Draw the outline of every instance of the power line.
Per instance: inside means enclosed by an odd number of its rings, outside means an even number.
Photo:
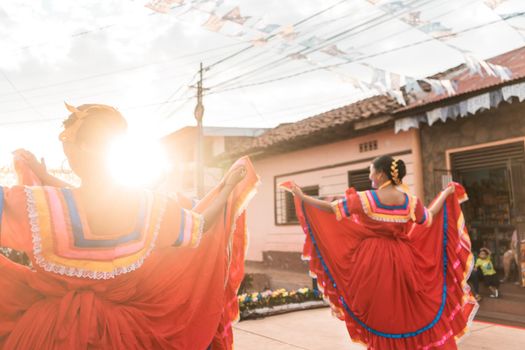
[[[302,103],[301,105],[292,106],[263,113],[266,115],[271,115],[299,109],[303,113],[307,113],[301,109],[307,108],[307,110],[312,110],[312,107],[326,105],[326,104],[330,105],[337,102],[343,103],[349,97],[339,97],[337,98],[325,99],[321,101],[317,101],[316,103],[306,104]],[[56,118],[22,120],[7,122],[0,122],[0,126],[21,125],[25,124],[42,123],[61,121],[65,118]],[[169,102],[163,101],[162,104],[168,104],[171,102],[185,101],[180,107],[182,107],[186,105],[194,99],[194,95],[193,97],[175,99]],[[118,110],[130,110],[159,105],[159,103],[138,106],[122,107]],[[242,118],[232,118],[228,119],[215,120],[212,122],[228,122],[242,120]],[[247,117],[260,116],[259,112],[258,114],[245,115]],[[206,94],[203,96],[210,95],[211,94]],[[272,120],[275,118],[271,118],[268,120]],[[172,114],[176,112],[177,111],[173,111]],[[182,108],[176,108],[179,110]]]
[[[309,73],[317,71],[328,68],[337,67],[365,60],[366,59],[390,53],[404,49],[422,44],[436,39],[432,38],[429,38],[417,42],[405,45],[399,47],[368,55],[359,58],[351,62],[345,62],[313,68],[296,73],[280,77],[273,79],[236,86],[229,88],[225,88],[221,90],[217,90],[218,92],[222,92],[235,90],[247,87],[257,86],[292,78]],[[501,20],[494,21],[468,28],[452,34],[449,36],[460,34],[478,29],[487,26],[500,22]],[[521,12],[513,15],[512,17],[523,16],[525,12]],[[215,91],[211,91],[209,94],[213,93]]]
[[[52,87],[74,83],[91,79],[93,79],[121,73],[138,69],[151,65],[155,64],[159,64],[170,61],[204,53],[230,47],[238,45],[242,43],[236,43],[232,45],[228,45],[185,55],[177,57],[167,60],[152,62],[138,66],[132,67],[127,68],[109,72],[97,74],[81,78],[50,84],[43,86],[23,90],[20,92],[26,92],[49,88]],[[323,10],[319,11],[312,15],[296,23],[295,25],[299,25],[337,6],[346,0],[337,3]],[[121,89],[113,89],[108,92],[117,91]],[[0,95],[1,96],[10,95],[14,93],[11,93]],[[10,111],[11,112],[15,112],[20,110]],[[45,95],[38,97],[47,97]],[[220,62],[221,60],[214,63]]]
[[[352,33],[349,37],[354,36],[373,27],[391,20],[393,15],[384,13],[383,14],[352,27],[329,37],[321,47],[314,49],[305,48],[295,53],[298,54],[308,54],[317,51],[335,43],[333,42],[328,42],[340,37],[344,34]],[[290,57],[287,56],[280,58],[245,73],[241,74],[222,82],[211,87],[214,88],[224,85],[228,83],[250,75],[263,69],[270,67],[275,68],[280,63],[287,61]],[[433,0],[414,0],[409,5],[419,2],[423,2],[422,7]],[[385,20],[375,24],[376,20],[381,20],[386,17],[389,17]],[[356,32],[351,32],[357,29],[364,27],[365,25],[367,27]],[[410,10],[406,9],[403,13],[398,13],[398,15],[406,13]],[[340,40],[348,38],[347,36]],[[414,9],[410,9],[411,12]]]
[[[335,7],[331,6],[324,10],[318,12],[310,16],[306,19],[298,22],[292,25],[295,29],[299,25],[305,23],[306,20],[309,20]],[[316,28],[319,24],[314,24],[309,30],[298,32],[296,39],[310,34],[312,28]],[[252,61],[255,58],[259,58],[260,54],[258,53],[241,61],[237,65],[236,63],[235,68],[238,68],[238,65],[243,63]],[[281,33],[276,33],[265,39],[267,42],[272,38],[273,38]],[[230,56],[224,59],[217,62],[212,65],[215,65],[223,62],[227,59],[233,58],[234,56],[230,57]],[[343,18],[348,17],[348,12],[347,14],[336,19],[330,22],[332,23]],[[232,69],[234,66],[226,69],[219,72],[219,74]],[[253,44],[250,48],[255,47]],[[213,73],[211,77],[214,77]],[[334,4],[339,5],[340,3]],[[417,0],[420,1],[422,0]]]
[[[353,48],[356,50],[361,50],[368,47],[376,45],[390,38],[406,32],[414,30],[414,27],[409,27],[386,36],[378,40],[365,45],[360,46]],[[259,53],[255,55],[245,59],[226,69],[223,69],[219,74],[223,73],[234,68],[237,68],[244,63],[252,60],[259,57],[261,62],[266,62],[266,58],[265,58]],[[334,22],[349,16],[346,14],[337,18],[323,21],[312,26],[312,28],[321,25],[328,23],[332,24]],[[447,15],[460,9],[455,7],[454,9],[428,19],[427,22],[432,21],[436,19]],[[469,2],[464,4],[460,8],[465,7],[480,0],[473,0]],[[440,2],[436,5],[428,8],[441,7],[445,2]],[[300,37],[304,35],[305,32],[300,32],[298,36]],[[322,60],[321,63],[328,60]],[[271,68],[277,68],[276,66]],[[389,15],[388,13],[384,15]],[[329,58],[332,59],[333,57]],[[309,32],[306,33],[309,34]]]
[[[170,100],[175,97],[177,93],[183,89],[185,86],[187,90],[189,88],[187,87],[191,84],[198,74],[198,72],[196,72],[189,80],[187,83],[184,83],[179,86],[166,100]],[[156,112],[158,113],[160,111],[161,107],[160,105]]]
[[[23,100],[25,104],[29,106],[31,110],[33,110],[36,114],[41,115],[42,115],[28,100],[18,89],[5,73],[3,70],[0,70],[0,72],[4,78],[12,88],[19,97]]]
[[[162,60],[151,62],[136,66],[91,75],[80,78],[71,79],[59,82],[31,88],[20,90],[20,92],[28,92],[45,89],[58,86],[66,85],[83,81],[104,77],[136,70],[144,68],[153,65],[161,64],[183,59],[194,56],[200,56],[205,53],[216,51],[240,45],[241,43],[234,43],[210,49],[203,50],[179,56],[174,57],[166,60]],[[2,93],[0,97],[3,96],[12,95],[15,93]]]
[[[103,96],[107,99],[112,93],[130,89],[134,86],[126,86],[128,87],[112,89],[103,91],[99,91],[98,93],[86,95],[70,95],[68,94],[66,98],[69,100],[85,99],[92,98],[98,98],[99,96]],[[41,95],[35,97],[41,98],[60,95],[60,100],[63,100],[65,98],[64,93],[60,92],[59,94],[58,92],[53,94]],[[2,113],[6,114],[20,112],[27,110],[27,108],[20,108],[13,110],[4,110]],[[56,104],[56,99],[52,102],[44,103],[37,105],[40,107],[52,106]],[[155,79],[148,82],[150,84],[154,82],[159,81],[166,79],[166,77],[159,79]],[[77,90],[82,90],[81,88]]]
[[[348,17],[348,13],[344,15],[334,19],[326,20],[322,22],[314,24],[307,29],[308,30],[303,30],[297,34],[297,38],[310,34],[314,30],[320,26],[324,25],[328,23],[332,24],[344,18]],[[228,68],[222,70],[216,74],[212,74],[209,78],[213,78],[217,76],[217,74],[222,74],[234,68],[238,68],[239,65],[251,61],[255,58],[256,59],[261,57],[260,53],[256,53],[256,54],[246,58],[239,62],[233,65]],[[308,20],[312,18],[316,15],[319,15],[335,7],[331,5],[331,7],[313,15],[309,16]],[[230,58],[234,58],[233,57],[227,57],[217,62],[213,63],[214,66],[225,61]],[[274,37],[280,33],[276,33],[269,37],[263,39],[267,42]],[[297,27],[297,25],[305,22],[305,20],[302,20],[292,25],[292,26]],[[248,48],[254,48],[255,46],[254,44]],[[340,3],[334,4],[339,5]],[[241,54],[240,50],[238,53]]]
[[[32,91],[74,83],[86,80],[93,79],[124,72],[131,71],[145,67],[154,64],[165,63],[164,59],[163,61],[150,63],[134,67],[127,68],[110,72],[97,74],[82,78],[65,81],[57,83],[49,84],[45,86],[37,87],[24,90],[24,92]],[[336,7],[344,2],[349,0],[340,0],[340,1],[295,23],[294,26],[300,25]],[[228,47],[236,46],[242,44],[242,42],[228,45],[218,48],[207,50],[175,58],[173,59],[178,59],[200,54]],[[240,50],[235,53],[234,54],[220,60],[207,67],[207,69],[239,54],[254,46],[250,44],[250,46]],[[166,100],[170,100],[183,86],[181,86]],[[11,95],[11,92],[6,94],[0,94],[0,98],[2,96]],[[269,39],[277,35],[275,33],[267,38]]]
[[[185,92],[181,95],[181,98],[185,94],[190,91],[189,86],[199,74],[199,72],[196,72],[189,81],[185,84],[180,85],[165,101],[168,101],[174,98],[177,93],[184,88],[186,88]],[[178,110],[182,109],[184,105],[188,103],[191,100],[189,99],[182,104],[181,105],[170,112],[166,114],[165,119],[169,118],[170,117],[175,114]],[[162,107],[162,104],[157,110],[158,113]]]
[[[311,15],[306,18],[301,20],[292,25],[295,27],[300,25],[338,6],[344,2],[349,0],[340,0],[340,1],[326,8]],[[237,56],[242,53],[254,47],[251,43],[250,45],[230,55],[207,66],[208,69],[210,69],[217,65],[222,63]],[[280,33],[276,33],[270,35],[264,39],[269,40],[278,35]]]
[[[346,65],[355,62],[343,62],[340,63],[313,68],[296,73],[262,81],[210,91],[202,95],[206,96],[249,87],[258,86],[268,84],[273,82],[285,80],[313,72],[328,68]],[[362,57],[361,57],[355,61],[359,61],[397,51],[422,44],[434,40],[433,38],[428,38],[423,40],[422,40],[391,49],[379,52]],[[125,107],[121,108],[122,110],[137,109],[161,105],[170,104],[174,102],[191,100],[195,97],[191,97],[187,98],[182,98],[140,105]],[[467,28],[449,35],[452,36],[476,30],[480,28],[492,25],[501,21],[500,19],[493,21]],[[525,12],[520,12],[507,17],[507,19],[525,15]],[[37,122],[42,120],[33,120],[29,121],[21,121],[22,123],[33,122]],[[18,122],[8,123],[10,125],[18,123]],[[0,123],[0,125],[6,125],[1,123]]]

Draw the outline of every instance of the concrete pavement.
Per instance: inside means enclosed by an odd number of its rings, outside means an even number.
[[[274,316],[258,320],[244,321],[234,325],[235,345],[235,350],[334,350],[364,350],[363,346],[351,342],[343,322],[338,320],[331,316],[328,308],[296,312],[278,316]],[[459,350],[525,350],[525,329],[521,329],[478,322],[474,322],[471,332],[462,341],[459,346]]]

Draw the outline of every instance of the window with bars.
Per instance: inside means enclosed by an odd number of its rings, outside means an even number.
[[[276,201],[275,206],[276,224],[279,225],[298,224],[298,220],[295,209],[293,194],[287,191],[277,188],[276,191]],[[305,194],[314,197],[319,197],[319,186],[309,186],[307,187],[303,187],[302,189]]]
[[[371,189],[371,182],[369,178],[369,169],[359,169],[361,170],[349,171],[348,174],[348,187],[352,187],[356,189],[356,191],[365,191]]]

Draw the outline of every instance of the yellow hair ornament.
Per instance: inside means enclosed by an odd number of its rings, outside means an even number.
[[[401,180],[399,178],[399,174],[398,167],[397,162],[398,164],[398,159],[395,159],[392,163],[391,168],[391,170],[390,174],[392,178],[392,182],[397,186],[401,184]]]
[[[71,124],[66,126],[64,132],[60,133],[59,138],[61,142],[75,142],[77,133],[86,117],[91,113],[88,113],[94,109],[99,109],[106,110],[110,112],[120,114],[116,109],[110,106],[97,104],[92,105],[85,109],[81,110],[65,102],[64,103],[66,108],[70,113],[74,115],[74,119],[73,119]]]

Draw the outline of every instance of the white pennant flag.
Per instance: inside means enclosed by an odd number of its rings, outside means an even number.
[[[398,90],[400,89],[402,85],[401,80],[401,75],[400,75],[396,73],[390,73],[390,84],[393,90]]]
[[[506,67],[489,63],[490,66],[498,77],[502,80],[505,81],[510,80],[512,77],[512,73],[510,69]]]
[[[487,62],[475,56],[474,54],[470,53],[465,53],[464,56],[466,64],[469,69],[471,73],[476,73],[482,76],[484,76],[483,70],[490,76],[496,76],[495,72]]]
[[[274,31],[280,27],[280,25],[276,24],[267,24],[262,27],[256,29],[258,29],[258,30],[266,33],[270,33]]]
[[[391,14],[393,14],[406,9],[409,8],[403,1],[393,1],[385,3],[379,6],[382,10]]]
[[[448,95],[454,95],[456,92],[454,87],[451,81],[449,80],[441,80],[441,83],[442,85],[445,89]]]
[[[401,105],[406,105],[406,101],[403,95],[402,91],[398,90],[388,91],[388,95],[396,99],[397,102]]]
[[[429,22],[418,27],[418,29],[436,38],[445,37],[445,36],[449,36],[453,33],[451,29],[447,27],[446,27],[439,22]]]
[[[308,48],[312,48],[320,45],[320,44],[324,41],[316,36],[313,36],[308,39],[304,41],[300,42],[300,45],[304,46]]]

